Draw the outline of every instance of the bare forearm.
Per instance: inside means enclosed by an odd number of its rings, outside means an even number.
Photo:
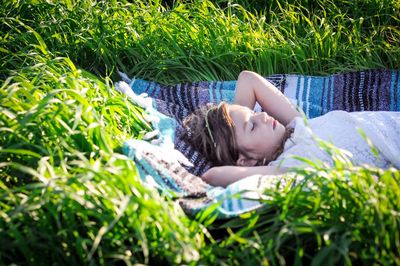
[[[236,87],[235,103],[241,105],[246,106],[253,109],[257,101],[265,111],[283,124],[283,125],[287,125],[294,117],[302,115],[296,110],[296,107],[291,104],[288,98],[279,91],[275,86],[258,74],[250,71],[243,71],[239,76]]]
[[[249,176],[258,174],[265,175],[273,175],[285,173],[287,169],[268,166],[256,166],[252,167],[230,166],[220,166],[218,167],[214,167],[208,170],[202,177],[204,181],[214,186],[220,186],[225,187],[239,180]]]

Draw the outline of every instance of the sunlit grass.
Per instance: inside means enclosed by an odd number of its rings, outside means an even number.
[[[303,185],[293,190],[265,191],[270,197],[262,211],[227,221],[189,220],[178,206],[141,185],[133,162],[121,153],[121,143],[128,138],[140,138],[151,127],[142,117],[142,111],[114,90],[112,82],[118,80],[117,69],[130,75],[166,83],[201,80],[235,79],[241,70],[250,69],[265,75],[275,73],[323,74],[370,68],[399,68],[400,54],[399,4],[395,1],[286,1],[256,2],[243,0],[235,4],[224,1],[163,2],[157,1],[84,1],[7,1],[0,9],[0,183],[0,264],[101,264],[231,264],[322,264],[400,264],[400,210],[399,171],[391,169],[386,172],[376,169],[337,166],[332,169],[318,168],[299,172],[305,179]]]
[[[115,92],[108,82],[97,79],[92,75],[77,69],[71,61],[65,58],[45,59],[37,55],[34,59],[40,61],[35,65],[23,68],[9,77],[1,87],[0,108],[1,147],[0,152],[1,218],[0,222],[1,248],[0,262],[5,263],[25,261],[31,264],[46,264],[49,260],[59,264],[102,263],[123,260],[147,263],[158,260],[178,263],[198,258],[198,234],[188,229],[188,222],[183,213],[140,184],[134,164],[130,159],[117,152],[126,138],[138,137],[151,127],[141,118],[141,111]],[[168,245],[169,249],[161,249],[153,244]]]
[[[361,2],[335,1],[299,1],[295,3],[272,1],[256,9],[251,9],[252,2],[241,1],[249,10],[237,4],[219,0],[225,7],[221,8],[209,1],[194,1],[190,3],[175,2],[169,6],[158,1],[114,2],[110,3],[87,0],[72,4],[68,1],[55,1],[51,3],[9,2],[2,10],[3,21],[2,31],[9,33],[1,40],[5,59],[2,63],[4,70],[29,62],[24,56],[32,47],[25,44],[39,45],[42,50],[45,46],[56,56],[69,56],[78,66],[101,75],[114,73],[117,68],[129,74],[166,83],[211,79],[235,79],[241,70],[250,69],[265,75],[279,73],[326,74],[340,71],[370,68],[399,68],[400,10],[399,4],[395,0]],[[37,35],[43,39],[38,44]]]
[[[399,264],[399,227],[398,223],[400,216],[398,205],[400,201],[400,174],[398,170],[392,169],[385,172],[378,169],[366,168],[362,169],[351,167],[346,169],[330,169],[308,170],[298,173],[306,178],[294,189],[287,189],[276,191],[266,191],[266,207],[259,214],[251,215],[246,215],[240,219],[233,219],[227,222],[218,224],[214,229],[226,228],[231,234],[216,245],[225,249],[217,248],[213,249],[220,257],[225,258],[233,264],[236,259],[235,254],[241,254],[243,262],[262,263],[266,257],[271,265],[294,264],[302,263],[307,265],[370,264],[377,263],[385,265]]]

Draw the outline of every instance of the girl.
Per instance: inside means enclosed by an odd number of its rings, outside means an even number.
[[[332,111],[322,116],[306,121],[304,117],[277,88],[261,76],[251,71],[244,71],[239,74],[236,87],[235,104],[228,104],[223,102],[216,106],[208,105],[199,109],[185,119],[184,125],[188,130],[189,142],[211,162],[215,165],[203,174],[202,178],[211,185],[224,187],[238,180],[254,174],[280,174],[289,171],[291,167],[306,167],[307,163],[292,156],[298,156],[312,160],[318,160],[332,166],[333,162],[332,158],[325,150],[320,148],[321,140],[329,142],[350,158],[355,166],[368,165],[383,168],[395,167],[400,169],[400,145],[397,140],[400,135],[400,112],[356,112]],[[263,112],[253,112],[256,101],[261,105]]]

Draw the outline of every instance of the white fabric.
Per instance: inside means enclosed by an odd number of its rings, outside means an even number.
[[[291,138],[286,141],[283,153],[274,161],[269,165],[289,167],[304,167],[309,165],[304,162],[293,158],[293,155],[313,160],[314,161],[319,160],[331,166],[333,165],[332,157],[318,145],[318,139],[329,142],[348,155],[352,163],[357,166],[368,165],[386,169],[391,166],[400,169],[400,112],[358,112],[332,111],[322,116],[305,121],[303,118],[295,118],[293,122],[294,124],[294,131]],[[365,138],[360,134],[359,130],[364,133],[378,152],[378,156],[375,156],[370,146]]]

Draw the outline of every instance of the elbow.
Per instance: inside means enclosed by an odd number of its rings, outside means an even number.
[[[241,71],[238,77],[238,80],[246,80],[246,79],[248,80],[252,78],[256,75],[256,73],[248,70],[244,70],[242,71]]]
[[[210,183],[212,183],[214,175],[214,168],[210,168],[210,169],[206,171],[206,172],[201,175],[201,179],[205,182],[211,185],[213,185]]]
[[[211,168],[204,173],[203,173],[201,177],[203,181],[207,183],[212,186],[219,186],[226,187],[227,183],[226,185],[225,179],[223,175],[221,175],[221,169],[217,167],[212,167],[214,168]]]

